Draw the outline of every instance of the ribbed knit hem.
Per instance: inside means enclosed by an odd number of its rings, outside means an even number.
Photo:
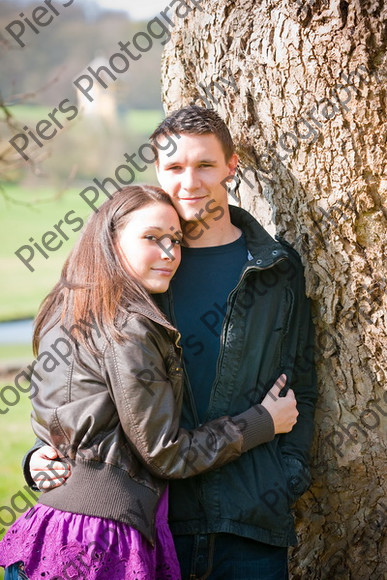
[[[238,415],[233,417],[233,421],[239,425],[243,433],[244,443],[243,441],[242,452],[247,451],[261,444],[266,443],[274,439],[275,434],[274,423],[270,414],[265,407],[259,404]]]
[[[71,475],[63,485],[42,493],[39,499],[39,503],[64,511],[111,519],[126,523],[138,530],[152,543],[154,534],[154,519],[159,497],[158,493],[132,479],[127,472],[114,466],[94,461],[77,461],[71,471]]]

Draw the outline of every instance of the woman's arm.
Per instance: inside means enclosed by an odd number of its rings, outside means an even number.
[[[282,375],[261,404],[233,417],[222,417],[189,431],[180,427],[180,416],[183,392],[181,381],[181,369],[176,370],[176,361],[172,364],[165,337],[148,319],[131,319],[126,342],[121,344],[111,341],[105,351],[103,372],[108,389],[117,409],[121,424],[132,450],[155,476],[167,478],[184,478],[225,464],[255,446],[273,439],[274,434],[291,430],[298,414],[293,393],[289,391],[286,397],[278,397],[287,379]],[[61,484],[70,473],[69,466],[58,461],[52,462],[58,456],[55,450],[46,446],[42,451],[29,452],[31,476],[40,489],[49,489]],[[27,473],[28,460],[24,466]]]
[[[111,341],[105,353],[105,367],[107,384],[117,409],[122,428],[133,451],[155,476],[166,478],[185,478],[226,464],[257,445],[270,441],[274,438],[276,427],[271,414],[265,407],[265,402],[233,417],[221,417],[189,431],[180,427],[180,419],[183,391],[181,384],[181,369],[166,365],[165,339],[160,330],[155,329],[155,325],[147,319],[135,318],[131,322],[125,342],[121,344]],[[271,405],[282,412],[290,410],[291,429],[297,418],[296,403],[290,392],[288,397],[278,397],[281,386],[281,380],[274,388],[277,397],[271,393],[268,397]]]

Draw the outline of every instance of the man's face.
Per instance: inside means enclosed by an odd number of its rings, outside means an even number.
[[[169,157],[166,150],[159,149],[159,158],[156,168],[158,180],[162,188],[169,194],[178,213],[186,221],[196,221],[200,219],[211,218],[210,214],[214,212],[214,206],[223,208],[224,212],[228,214],[227,192],[224,183],[225,178],[234,175],[238,159],[235,153],[227,162],[220,141],[213,134],[203,135],[181,134],[178,136],[174,136],[176,148],[175,152]],[[160,138],[160,145],[163,145],[164,138]],[[213,202],[208,206],[209,201]]]

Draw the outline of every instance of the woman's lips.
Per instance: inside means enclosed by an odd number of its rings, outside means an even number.
[[[173,274],[174,270],[172,269],[165,268],[159,267],[161,268],[152,268],[152,271],[154,271],[160,274],[161,275],[167,276],[171,276]]]

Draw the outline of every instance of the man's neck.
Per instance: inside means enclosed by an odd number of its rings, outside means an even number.
[[[183,224],[183,235],[184,233],[183,245],[190,247],[212,247],[225,245],[236,241],[242,234],[241,230],[232,224],[229,215],[217,221],[213,220],[204,222],[204,224],[199,222],[188,222],[185,227]]]

